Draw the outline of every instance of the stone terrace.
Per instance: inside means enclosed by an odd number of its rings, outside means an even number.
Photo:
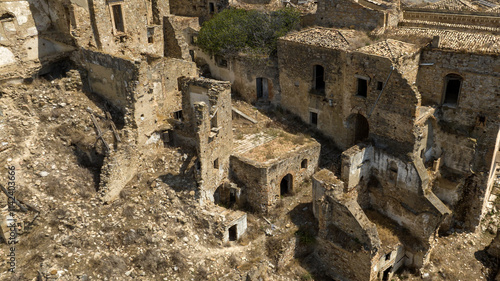
[[[306,147],[317,145],[317,142],[303,135],[295,135],[287,133],[279,129],[274,128],[270,128],[259,133],[251,135],[245,135],[243,140],[235,141],[235,147],[233,155],[262,163],[269,164]]]

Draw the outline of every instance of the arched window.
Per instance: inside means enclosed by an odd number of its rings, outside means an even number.
[[[450,74],[445,77],[445,89],[443,103],[445,105],[449,105],[453,106],[457,105],[459,98],[459,96],[461,89],[463,79],[461,76],[454,74]]]

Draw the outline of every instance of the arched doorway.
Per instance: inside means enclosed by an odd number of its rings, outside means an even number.
[[[348,121],[351,125],[352,130],[353,128],[353,144],[356,144],[365,140],[369,137],[369,125],[368,121],[363,115],[359,114],[352,114],[348,119]]]
[[[280,195],[283,196],[291,192],[293,187],[293,176],[290,174],[286,174],[288,175],[284,176],[280,183]]]

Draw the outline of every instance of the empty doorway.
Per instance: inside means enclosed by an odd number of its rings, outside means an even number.
[[[388,281],[390,277],[391,269],[392,271],[392,266],[390,267],[383,272],[383,276],[382,280],[384,281]]]
[[[283,196],[291,192],[293,183],[293,178],[291,174],[288,174],[282,178],[280,185],[280,195]]]
[[[235,225],[231,226],[228,230],[229,234],[229,241],[236,241],[237,239],[237,225]]]
[[[369,126],[368,121],[363,115],[359,114],[355,114],[350,117],[350,121],[353,125],[354,129],[354,144],[356,144],[365,140],[369,137]]]
[[[267,100],[269,96],[268,78],[257,78],[256,81],[257,99],[260,100]]]

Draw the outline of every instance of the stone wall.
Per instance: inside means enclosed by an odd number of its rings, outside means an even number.
[[[369,30],[373,30],[380,27],[384,28],[389,26],[393,27],[397,25],[398,19],[398,12],[397,7],[390,7],[383,4],[375,5],[374,2],[364,1],[336,0],[331,1],[318,1],[318,4],[316,16],[316,21],[318,25],[333,27]]]
[[[231,82],[233,92],[243,99],[247,102],[252,103],[258,100],[269,102],[276,105],[280,103],[280,87],[278,63],[276,59],[264,56],[254,56],[242,54],[228,58],[210,56],[194,45],[190,47],[194,54],[195,60],[200,67],[207,68],[210,72],[210,76],[216,79]],[[258,99],[257,78],[262,78],[266,82],[260,82],[267,85],[267,96],[264,92]],[[226,61],[225,65],[219,64],[221,59]],[[265,88],[266,86],[259,86]]]
[[[381,242],[379,238],[376,225],[370,221],[356,200],[356,195],[351,193],[344,193],[343,184],[329,171],[323,170],[313,175],[313,209],[319,225],[318,242],[316,253],[327,269],[327,273],[334,278],[342,280],[374,280],[377,275],[375,266],[381,254]]]
[[[136,128],[134,113],[134,104],[136,98],[137,87],[139,83],[139,75],[140,61],[133,61],[124,59],[103,53],[82,49],[74,55],[73,60],[83,68],[87,70],[88,81],[91,92],[98,94],[116,108],[123,113],[125,123]]]
[[[279,74],[278,63],[276,59],[265,57],[255,57],[239,56],[230,61],[235,74],[234,77],[234,81],[232,81],[233,89],[241,98],[250,103],[257,101],[257,100],[268,101],[274,104],[280,104],[280,93]],[[262,97],[258,97],[258,87],[264,87],[262,91],[266,92],[265,88],[266,86],[259,86],[258,84],[257,78],[262,78],[263,82],[260,83],[267,83],[267,93],[262,93]]]
[[[279,39],[278,44],[279,75],[281,92],[281,98],[280,105],[289,111],[300,117],[305,123],[310,123],[310,109],[314,110],[317,114],[318,121],[316,127],[326,135],[332,138],[336,145],[341,148],[349,147],[347,130],[345,130],[342,115],[342,111],[344,100],[344,86],[342,74],[344,70],[346,56],[344,51],[311,46]],[[320,65],[324,68],[325,76],[325,94],[316,94],[312,91],[314,78],[314,65]]]
[[[216,189],[227,179],[229,170],[229,159],[232,149],[233,144],[232,123],[232,112],[230,86],[229,82],[223,82],[209,79],[199,78],[185,78],[180,80],[183,97],[182,102],[185,128],[183,129],[195,138],[199,164],[199,168],[197,174],[198,183],[200,191],[201,202],[210,201],[214,201],[213,195]]]
[[[137,58],[139,54],[147,54],[159,57],[163,55],[163,32],[161,27],[163,16],[169,14],[169,1],[164,1],[152,0],[144,2],[142,1],[108,2],[104,0],[93,0],[89,2],[88,9],[75,7],[73,10],[76,21],[73,27],[75,31],[75,39],[81,47],[96,49],[109,54],[131,58]],[[117,7],[121,7],[122,19],[114,19],[113,13],[113,9],[120,9]],[[115,25],[118,22],[123,22],[123,31]]]
[[[70,52],[74,50],[73,44],[69,38],[67,31],[68,26],[64,25],[67,16],[64,12],[63,6],[60,2],[49,1],[54,8],[49,11],[42,9],[43,6],[48,4],[44,1],[37,2],[21,1],[0,2],[0,15],[2,18],[0,25],[0,80],[17,79],[27,78],[36,74],[42,67],[69,55]],[[62,35],[65,31],[66,36]]]
[[[149,137],[156,131],[163,131],[171,127],[171,122],[174,117],[173,113],[182,110],[182,95],[178,86],[177,79],[182,76],[195,76],[198,74],[196,66],[193,62],[178,59],[162,58],[150,63],[142,62],[140,66],[139,83],[137,87],[134,108],[134,118],[138,131],[138,143],[143,146]]]
[[[466,214],[467,225],[473,228],[477,226],[482,215],[486,210],[486,200],[489,196],[493,184],[492,173],[496,155],[498,150],[496,146],[498,137],[500,118],[497,113],[499,109],[497,90],[500,86],[500,80],[496,71],[490,70],[498,68],[498,57],[492,55],[475,53],[471,54],[465,54],[429,48],[422,51],[422,63],[426,64],[419,67],[417,84],[421,93],[423,104],[436,107],[435,115],[437,120],[433,127],[434,142],[433,151],[433,159],[441,158],[441,166],[449,172],[440,174],[447,180],[451,180],[455,183],[453,188],[459,193],[459,200],[464,201],[463,195],[467,197],[463,190],[467,189],[474,194],[468,207],[460,212]],[[457,103],[453,105],[443,104],[446,82],[446,75],[459,75],[462,79]],[[471,181],[474,187],[466,187],[467,178],[472,177],[471,170],[474,174],[484,173],[484,178]]]
[[[198,17],[201,23],[213,17],[217,13],[221,11],[229,6],[229,0],[193,0],[188,3],[184,0],[170,0],[170,8],[171,14],[181,16],[194,17]],[[213,7],[213,11],[211,11],[211,7]]]
[[[409,159],[403,161],[398,157],[387,153],[379,149],[375,149],[370,146],[366,148],[355,146],[343,153],[342,160],[342,178],[349,189],[354,188],[358,189],[365,185],[368,187],[370,208],[374,209],[395,221],[409,231],[419,244],[416,249],[423,247],[429,249],[437,230],[446,215],[452,212],[430,191],[425,189],[425,183],[429,182],[429,178],[425,178],[427,171],[423,177],[419,172],[416,163]]]
[[[357,142],[357,123],[360,118],[366,120],[367,125],[364,130],[377,144],[386,145],[390,141],[401,151],[413,151],[415,140],[412,124],[416,115],[416,110],[419,105],[420,94],[413,84],[416,78],[419,55],[412,51],[394,61],[389,58],[363,52],[351,52],[347,50],[331,49],[280,40],[278,44],[281,94],[281,106],[300,117],[304,122],[311,123],[310,116],[311,112],[317,113],[317,121],[316,128],[331,138],[341,148],[345,149]],[[325,91],[320,93],[313,91],[314,65],[320,65],[324,68]],[[357,82],[360,77],[367,80],[367,97],[357,96]],[[382,95],[378,98],[380,92],[377,88],[379,83],[385,83],[390,74],[390,77]],[[392,72],[391,66],[395,68]]]
[[[420,103],[420,95],[413,83],[415,82],[419,58],[418,54],[411,54],[405,57],[398,58],[398,62],[391,58],[360,52],[354,52],[348,57],[349,65],[344,73],[345,85],[344,85],[346,100],[343,105],[345,114],[350,110],[365,117],[368,121],[370,138],[374,138],[375,144],[383,146],[393,141],[393,148],[403,153],[413,151],[415,140],[413,124],[416,116],[416,110]],[[356,94],[357,88],[357,81],[359,77],[368,78],[368,87],[367,96],[363,97]],[[386,83],[381,95],[377,88],[378,82]],[[352,139],[350,143],[356,143]],[[391,67],[395,68],[391,72]]]
[[[478,147],[473,162],[465,161],[473,166],[473,170],[486,172],[490,169],[493,157],[500,118],[497,113],[500,108],[498,102],[498,94],[496,90],[500,87],[499,71],[490,71],[496,69],[500,70],[498,66],[499,58],[496,56],[476,54],[465,54],[428,49],[424,51],[422,55],[424,63],[433,62],[433,66],[420,66],[417,84],[422,96],[422,104],[427,105],[435,105],[440,106],[437,114],[439,119],[438,124],[441,130],[462,139],[467,138],[475,139]],[[442,106],[445,92],[445,77],[450,74],[457,74],[463,78],[461,85],[457,106]],[[478,122],[478,117],[484,117],[484,124]],[[452,161],[447,161],[451,165]],[[463,170],[457,167],[459,171]]]
[[[185,17],[175,16],[169,15],[171,16],[164,17],[164,31],[165,37],[164,54],[166,57],[170,57],[182,59],[189,61],[193,60],[190,54],[190,47],[192,42],[191,33],[192,30],[199,30],[200,27],[198,22],[198,18],[194,17]]]
[[[314,141],[303,146],[293,149],[285,156],[280,157],[264,163],[260,162],[240,156],[231,156],[231,173],[234,180],[243,186],[242,191],[243,200],[247,202],[255,211],[266,212],[276,204],[280,198],[281,194],[281,182],[287,175],[291,175],[291,180],[289,192],[293,192],[307,179],[315,172],[318,166],[320,147],[319,143]],[[302,161],[307,160],[306,167],[302,168]]]

